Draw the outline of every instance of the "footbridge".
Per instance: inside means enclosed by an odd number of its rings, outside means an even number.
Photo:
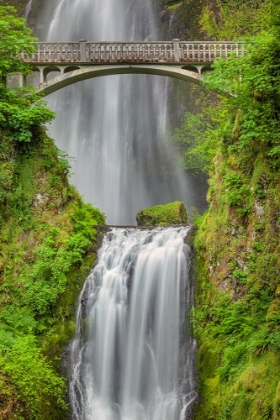
[[[32,65],[34,72],[39,72],[38,91],[47,95],[76,82],[96,77],[120,74],[149,74],[167,76],[199,84],[202,83],[204,72],[210,69],[211,64],[217,57],[225,59],[233,52],[238,56],[246,53],[244,42],[191,42],[176,40],[168,42],[89,42],[82,39],[77,42],[35,42],[36,52],[30,56],[22,52],[22,59]],[[26,78],[21,75],[20,82],[21,87],[26,85]]]

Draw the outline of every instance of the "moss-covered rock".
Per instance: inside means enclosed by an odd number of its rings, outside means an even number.
[[[138,212],[136,216],[137,224],[139,226],[155,226],[159,225],[161,226],[175,224],[187,224],[187,214],[185,206],[183,202],[176,201],[176,202],[171,203],[163,205],[160,205],[144,209]]]

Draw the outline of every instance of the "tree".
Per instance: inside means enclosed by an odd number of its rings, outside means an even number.
[[[33,139],[38,140],[43,124],[51,122],[55,115],[52,111],[48,109],[45,103],[41,101],[39,96],[33,87],[23,88],[7,89],[5,79],[8,74],[15,72],[27,74],[32,72],[31,66],[20,59],[23,50],[28,54],[34,53],[36,47],[31,43],[37,40],[32,35],[30,29],[26,27],[24,19],[17,16],[16,8],[10,7],[0,6],[0,79],[2,75],[2,81],[0,80],[0,128],[8,130],[9,135],[12,140],[17,141],[29,142]]]
[[[37,40],[33,37],[30,28],[26,27],[25,23],[25,19],[17,16],[17,12],[14,7],[6,6],[0,6],[0,76],[6,76],[10,73],[15,72],[19,72],[25,74],[29,72],[30,74],[30,68],[29,64],[23,62],[20,58],[23,50],[28,54],[34,53],[35,49],[31,43]]]

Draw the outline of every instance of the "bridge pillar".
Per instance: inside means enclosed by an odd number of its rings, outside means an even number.
[[[180,48],[179,44],[180,40],[178,39],[173,39],[174,52],[174,56],[175,62],[180,62]]]
[[[40,83],[41,83],[45,82],[44,69],[45,68],[41,67],[39,68],[40,72]]]
[[[202,68],[205,66],[201,65],[197,65],[195,66],[199,74],[202,74]]]
[[[80,49],[80,61],[82,62],[86,62],[86,44],[87,40],[83,39],[79,39]]]

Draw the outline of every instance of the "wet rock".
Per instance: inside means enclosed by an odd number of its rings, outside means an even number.
[[[237,257],[236,262],[237,260],[237,264],[240,269],[244,271],[246,271],[248,268],[246,264],[241,257]]]
[[[39,207],[48,202],[49,201],[49,197],[48,193],[40,194],[39,192],[36,196],[35,200],[33,200],[33,204],[32,202],[33,207]]]
[[[263,218],[265,211],[264,212],[264,207],[257,201],[255,201],[254,206],[254,210],[258,219],[261,220]]]

